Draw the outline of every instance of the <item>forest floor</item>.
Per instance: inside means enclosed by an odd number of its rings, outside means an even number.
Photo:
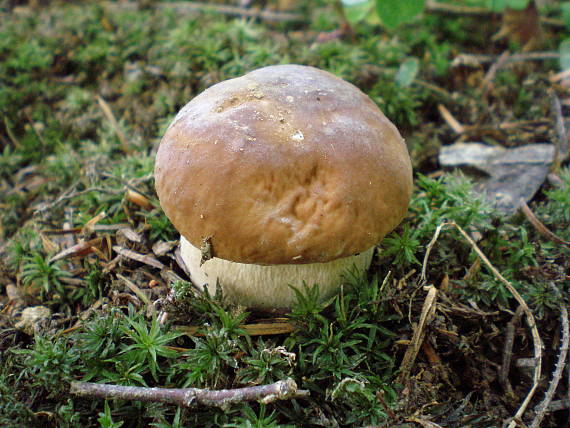
[[[140,2],[132,2],[0,2],[0,393],[0,426],[169,427],[196,426],[273,427],[279,426],[480,427],[558,427],[569,426],[568,303],[570,288],[570,178],[566,124],[570,109],[570,66],[564,38],[569,36],[560,9],[493,12],[484,8],[431,2],[421,16],[389,32],[372,15],[348,27],[334,2],[268,2],[268,6],[212,3],[208,9],[191,2]],[[252,312],[193,290],[177,253],[179,236],[161,210],[154,190],[153,165],[159,139],[178,110],[206,87],[260,67],[280,63],[314,65],[349,81],[368,94],[405,136],[413,163],[415,188],[407,218],[379,246],[370,270],[364,278],[347,272],[342,294],[323,304],[311,284],[299,293],[299,302],[287,315]],[[69,389],[72,381],[151,387],[230,389],[270,384],[290,378],[311,395],[264,403],[240,401],[220,407],[200,405],[188,408],[171,404],[75,396]],[[522,151],[533,150],[530,160]]]

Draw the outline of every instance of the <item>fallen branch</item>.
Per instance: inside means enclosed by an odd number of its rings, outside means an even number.
[[[104,188],[100,187],[92,187],[79,191],[75,190],[76,186],[80,183],[75,183],[69,188],[65,191],[55,200],[51,202],[47,203],[41,203],[35,207],[36,212],[40,213],[49,210],[66,201],[83,195],[94,191],[103,193],[114,194],[118,194],[123,193],[123,190],[111,189]]]
[[[252,401],[259,401],[265,404],[280,400],[287,400],[295,398],[301,398],[309,396],[309,390],[299,390],[296,383],[289,378],[283,381],[279,381],[272,384],[241,388],[236,389],[216,390],[193,388],[185,388],[177,389],[125,386],[93,383],[89,382],[71,382],[71,394],[83,397],[93,397],[107,399],[133,400],[147,402],[161,402],[186,407],[209,406],[225,408],[231,404]]]

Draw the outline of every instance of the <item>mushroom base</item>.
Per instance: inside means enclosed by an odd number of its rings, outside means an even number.
[[[341,276],[349,269],[356,268],[360,273],[369,267],[372,259],[374,247],[356,255],[338,259],[324,263],[277,265],[272,266],[237,263],[217,258],[213,258],[200,265],[201,257],[201,251],[181,236],[181,255],[191,276],[191,281],[202,290],[206,285],[212,295],[215,291],[216,284],[219,283],[225,296],[235,303],[251,308],[268,310],[290,308],[296,301],[295,293],[288,285],[301,289],[304,283],[310,286],[318,283],[321,300],[328,299],[338,291],[343,281]]]

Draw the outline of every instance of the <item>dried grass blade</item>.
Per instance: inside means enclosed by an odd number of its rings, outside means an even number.
[[[552,232],[539,220],[528,206],[524,200],[521,200],[520,205],[521,209],[523,213],[527,219],[540,234],[548,239],[561,245],[570,246],[570,242],[566,241],[562,239]]]
[[[165,265],[156,259],[152,256],[148,255],[144,255],[122,247],[116,245],[112,247],[115,252],[121,255],[128,258],[142,263],[156,268],[161,269],[165,268]]]
[[[101,246],[102,242],[102,238],[94,238],[94,239],[76,244],[71,247],[67,248],[55,255],[49,259],[48,263],[52,263],[56,261],[67,257],[74,256],[83,256],[90,253],[94,251],[93,249]]]
[[[486,266],[499,281],[504,284],[508,290],[523,309],[533,339],[534,351],[535,367],[533,379],[533,384],[525,399],[509,424],[507,428],[515,428],[517,424],[516,420],[521,420],[522,416],[531,400],[540,382],[542,358],[542,341],[538,332],[534,315],[523,298],[513,286],[494,266],[464,229],[453,222],[447,223],[456,228],[467,241]]]

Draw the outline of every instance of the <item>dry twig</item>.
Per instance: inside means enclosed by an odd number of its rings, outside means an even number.
[[[300,22],[305,21],[306,17],[300,14],[284,12],[277,12],[266,10],[247,9],[242,7],[226,5],[217,5],[210,2],[174,1],[170,2],[157,2],[153,5],[158,9],[169,9],[174,10],[178,13],[183,14],[195,13],[214,12],[225,15],[236,16],[247,18],[255,18],[273,22]],[[117,3],[108,1],[103,3],[106,9],[113,10],[137,9],[137,3],[129,2],[125,2]]]
[[[427,264],[431,251],[437,240],[440,234],[442,229],[445,225],[444,222],[437,227],[431,240],[428,244],[424,258],[422,266],[420,281],[419,286],[424,285],[427,281],[426,274],[427,268]]]
[[[429,0],[426,2],[425,11],[428,13],[450,15],[457,15],[475,17],[491,17],[498,14],[491,9],[480,7],[467,6],[450,3],[445,3],[433,0]],[[560,20],[542,16],[540,18],[540,23],[554,28],[564,28],[564,23]]]
[[[564,240],[559,237],[548,229],[535,215],[531,210],[523,199],[521,199],[520,204],[521,209],[523,213],[527,219],[540,234],[548,239],[561,245],[570,246],[570,242]]]
[[[504,51],[499,57],[491,66],[487,72],[480,86],[480,90],[483,94],[487,94],[498,71],[506,64],[510,54],[508,51]]]
[[[48,263],[52,263],[58,260],[68,257],[73,256],[73,257],[86,255],[94,251],[93,248],[98,247],[102,245],[102,238],[98,237],[88,241],[81,242],[65,249],[49,259]]]
[[[279,381],[272,384],[225,390],[215,390],[192,388],[173,389],[124,386],[83,382],[71,382],[71,394],[86,397],[93,397],[109,399],[133,400],[147,402],[162,402],[186,407],[209,406],[224,408],[231,404],[250,401],[259,401],[266,404],[279,400],[307,397],[310,391],[298,389],[297,384],[290,378],[283,381]]]
[[[516,328],[518,325],[523,312],[522,306],[519,306],[514,315],[507,325],[505,338],[505,342],[503,350],[503,355],[501,367],[499,373],[499,381],[503,387],[507,392],[511,393],[513,392],[510,384],[508,380],[508,376],[511,365],[513,353],[513,348]]]
[[[425,300],[417,327],[415,328],[411,342],[403,358],[400,368],[399,382],[405,384],[409,376],[411,368],[416,358],[425,337],[426,331],[426,327],[434,316],[436,308],[437,290],[434,286],[428,286],[423,288],[428,292]]]
[[[464,133],[465,129],[464,125],[459,122],[449,111],[444,105],[440,104],[438,106],[438,110],[443,118],[452,129],[455,133],[460,134]]]
[[[554,92],[551,93],[551,107],[554,114],[557,139],[555,146],[555,152],[552,170],[554,171],[558,171],[563,161],[567,158],[570,153],[570,147],[567,133],[565,127],[560,101]]]
[[[243,329],[250,336],[262,336],[284,334],[289,334],[295,330],[295,326],[289,322],[272,322],[268,323],[244,324],[239,326],[239,329]],[[202,335],[198,332],[203,328],[196,326],[176,326],[176,331],[182,332],[184,334],[192,337]]]
[[[51,202],[47,203],[42,203],[37,206],[36,209],[39,212],[44,212],[49,210],[66,201],[83,195],[94,191],[103,193],[114,194],[119,194],[123,192],[122,190],[102,188],[103,187],[92,187],[79,191],[75,190],[75,189],[79,183],[76,183],[71,186],[65,191],[55,200]]]
[[[570,331],[568,315],[568,311],[565,300],[556,286],[550,282],[550,286],[561,302],[560,306],[560,310],[562,330],[562,338],[558,358],[552,378],[547,391],[546,392],[543,401],[535,407],[536,414],[534,419],[530,425],[530,428],[538,428],[540,425],[553,399],[559,383],[562,377],[568,354],[568,348],[570,340]]]
[[[504,66],[514,63],[520,62],[533,61],[555,60],[560,58],[560,54],[557,52],[544,52],[537,51],[533,52],[529,52],[510,55],[509,57],[505,59]],[[461,65],[477,65],[487,63],[492,63],[496,61],[498,57],[494,55],[472,54],[459,54],[452,62],[452,66]]]
[[[166,266],[151,255],[144,255],[122,247],[116,245],[112,247],[115,252],[125,257],[142,263],[162,270]]]
[[[492,273],[508,290],[523,309],[533,339],[534,351],[534,369],[533,384],[525,399],[514,416],[512,421],[509,423],[508,428],[515,428],[518,420],[520,420],[532,398],[539,384],[541,372],[542,356],[542,342],[536,324],[535,318],[527,304],[520,294],[507,279],[503,277],[501,273],[497,270],[480,249],[472,238],[457,224],[451,222],[446,223],[456,228],[468,242],[479,257]]]
[[[150,305],[150,301],[146,294],[133,282],[124,276],[120,274],[116,274],[118,278],[124,281],[128,288],[146,305]]]

